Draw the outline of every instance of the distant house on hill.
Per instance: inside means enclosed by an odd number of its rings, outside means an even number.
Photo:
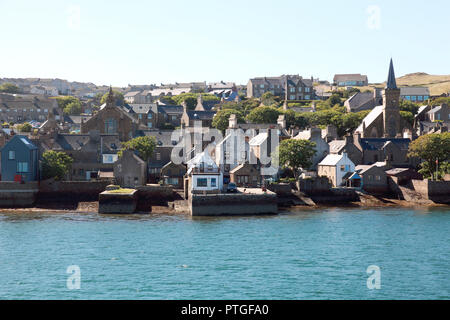
[[[298,75],[283,75],[279,77],[261,77],[250,79],[247,85],[247,97],[252,98],[260,98],[264,93],[269,92],[276,96],[278,96],[285,100],[289,100],[293,101],[298,100],[311,100],[315,97],[313,85],[313,81],[302,77]]]
[[[368,84],[368,79],[367,75],[355,74],[336,74],[333,79],[334,84],[340,87],[359,86],[367,86]]]
[[[428,100],[430,97],[430,93],[429,88],[425,87],[403,87],[401,88],[400,89],[400,96],[402,99],[414,102],[422,102]]]

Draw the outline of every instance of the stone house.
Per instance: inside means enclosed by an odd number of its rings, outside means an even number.
[[[420,107],[415,117],[414,128],[414,133],[418,136],[431,133],[436,133],[443,132],[450,127],[450,108],[447,104],[443,104],[440,106],[431,107],[430,105]]]
[[[171,185],[175,187],[176,188],[182,188],[183,186],[184,177],[186,173],[186,165],[182,164],[175,164],[175,163],[171,161],[165,165],[161,168],[161,178],[162,178],[165,185]]]
[[[315,97],[312,79],[306,79],[298,75],[283,75],[278,77],[261,77],[250,79],[247,85],[247,97],[252,98],[260,98],[264,93],[269,92],[276,96],[280,97],[285,100],[295,101],[300,100],[313,100]]]
[[[355,166],[346,153],[341,154],[330,154],[325,157],[318,165],[318,176],[320,177],[325,176],[329,178],[334,188],[342,185],[344,181],[343,179],[346,174],[354,172]]]
[[[126,102],[130,104],[139,103],[138,101],[139,101],[141,93],[141,91],[130,91],[132,92],[127,92],[124,96],[125,103]]]
[[[158,107],[156,103],[151,103],[141,104],[136,103],[132,104],[129,104],[130,109],[130,113],[132,113],[138,120],[139,124],[149,129],[157,128],[158,124]]]
[[[446,104],[442,104],[444,105],[434,107],[429,111],[427,113],[427,117],[429,121],[434,122],[439,121],[446,122],[450,122],[450,107]]]
[[[321,162],[329,153],[329,146],[325,139],[322,138],[322,130],[319,128],[311,128],[300,132],[292,139],[299,140],[307,140],[315,143],[316,144],[315,148],[316,152],[312,159],[312,168],[316,168],[319,162]]]
[[[420,162],[420,160],[416,158],[408,158],[408,150],[411,140],[402,138],[361,138],[354,140],[356,145],[363,152],[362,164],[372,164],[376,162],[387,160],[395,167],[416,167]]]
[[[245,163],[239,165],[230,171],[230,182],[234,183],[240,187],[248,187],[255,188],[261,185],[262,179],[260,169],[258,165]]]
[[[162,105],[158,104],[158,127],[160,128],[165,125],[168,124],[174,127],[179,127],[181,124],[181,119],[183,115],[183,106],[171,105]]]
[[[352,162],[356,165],[363,164],[363,152],[355,145],[354,140],[354,136],[348,133],[344,138],[344,140],[334,140],[329,143],[329,150],[330,154],[341,154],[346,153]]]
[[[112,172],[114,162],[118,159],[117,152],[121,149],[121,144],[118,135],[110,134],[100,134],[98,131],[94,130],[87,134],[69,134],[53,132],[46,135],[41,135],[37,141],[41,153],[50,150],[64,152],[68,155],[73,158],[73,162],[71,170],[67,177],[68,180],[79,181],[88,181],[92,179],[97,179],[102,172]]]
[[[349,98],[343,103],[346,108],[347,112],[357,112],[365,110],[370,110],[377,106],[382,105],[383,101],[381,91],[379,88],[375,88],[373,92],[359,92],[355,94]]]
[[[359,165],[355,167],[355,171],[361,178],[361,188],[366,191],[370,193],[379,194],[383,194],[389,192],[389,186],[387,176],[385,171],[387,167],[385,162],[378,162],[371,165]]]
[[[0,119],[1,123],[8,122],[6,123],[12,122],[17,123],[28,122],[33,120],[39,122],[44,122],[48,117],[50,113],[54,114],[56,120],[61,121],[63,112],[58,106],[57,101],[44,96],[24,95],[0,94]]]
[[[114,176],[116,183],[123,187],[134,188],[139,186],[146,185],[147,181],[147,166],[146,162],[139,157],[131,150],[124,150],[121,157],[114,163]]]
[[[115,105],[114,98],[111,87],[106,104],[93,116],[88,121],[81,123],[81,133],[86,134],[93,130],[97,130],[102,134],[118,134],[121,141],[127,141],[135,137],[139,128],[139,122],[130,113]]]
[[[39,162],[38,164],[39,151],[35,144],[32,143],[26,136],[20,135],[14,135],[3,147],[1,150],[1,181],[37,181],[39,178]]]
[[[173,134],[173,131],[145,131],[144,134],[150,137],[154,137],[156,141],[156,147],[153,154],[148,161],[149,182],[153,183],[157,183],[161,180],[162,176],[161,169],[167,164],[171,161],[172,149],[178,144],[179,140],[179,136]]]
[[[400,186],[408,185],[413,179],[418,180],[423,180],[423,176],[415,170],[410,168],[393,168],[391,169],[386,171],[386,175],[396,184]]]
[[[193,127],[196,121],[200,121],[202,127],[211,127],[213,119],[216,113],[216,111],[209,110],[205,110],[202,105],[201,108],[197,103],[196,110],[188,110],[186,103],[183,103],[183,114],[181,118],[181,125],[188,127]]]

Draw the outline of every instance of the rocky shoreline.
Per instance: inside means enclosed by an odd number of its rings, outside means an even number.
[[[381,197],[370,196],[370,197],[360,199],[362,201],[341,203],[320,203],[313,205],[294,205],[281,202],[279,205],[279,212],[289,211],[291,209],[298,209],[311,210],[319,208],[341,207],[344,208],[378,208],[383,207],[396,208],[423,208],[442,207],[450,209],[450,205],[435,203],[430,200],[421,200],[414,202],[403,200]],[[99,201],[92,201],[88,202],[80,202],[76,205],[70,204],[55,203],[43,204],[28,208],[0,208],[0,213],[7,213],[24,214],[31,213],[54,214],[87,213],[98,213]],[[177,214],[190,214],[186,200],[178,200],[171,202],[166,206],[152,206],[151,212],[137,212],[145,214],[166,214],[170,215]]]

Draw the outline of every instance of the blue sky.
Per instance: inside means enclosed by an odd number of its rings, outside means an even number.
[[[415,72],[426,72],[432,74],[450,74],[450,24],[449,20],[450,4],[447,0],[418,1],[414,0],[377,1],[359,0],[336,1],[270,0],[232,0],[98,1],[44,1],[0,0],[0,77],[51,77],[119,86],[138,84],[196,81],[232,81],[245,85],[250,77],[292,74],[331,80],[335,73],[367,73],[370,82],[382,82],[387,76],[389,58],[393,57],[397,76]]]

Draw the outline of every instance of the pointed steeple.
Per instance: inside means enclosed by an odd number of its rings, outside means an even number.
[[[395,74],[393,65],[393,61],[391,57],[390,64],[388,78],[386,86],[386,89],[397,89]]]
[[[115,104],[115,100],[113,91],[111,86],[110,85],[109,92],[107,98],[106,106],[114,106]]]

